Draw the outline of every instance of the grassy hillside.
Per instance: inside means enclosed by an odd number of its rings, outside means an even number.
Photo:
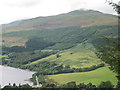
[[[53,42],[54,42],[57,44],[53,47],[50,48],[55,49],[57,49],[55,48],[61,49],[59,48],[65,46],[66,49],[68,44],[69,47],[71,47],[77,43],[81,43],[85,41],[91,42],[92,41],[97,38],[101,36],[105,36],[116,37],[118,32],[117,27],[117,25],[110,25],[108,26],[95,26],[83,28],[77,27],[79,26],[74,27],[70,27],[55,29],[47,29],[39,30],[33,31],[35,30],[27,31],[11,32],[3,34],[3,41],[4,39],[3,45],[13,46],[18,45],[24,45],[25,42],[29,39],[33,37],[41,37],[48,41]],[[64,49],[63,47],[62,49]]]
[[[86,84],[90,82],[93,84],[97,85],[102,81],[110,81],[115,85],[117,81],[115,78],[115,74],[108,69],[108,67],[103,67],[104,65],[102,61],[95,54],[96,50],[94,46],[96,45],[100,46],[101,45],[105,46],[105,43],[102,38],[105,36],[112,39],[116,40],[117,37],[118,39],[118,24],[117,26],[118,21],[116,16],[101,13],[101,12],[89,10],[87,11],[76,10],[71,12],[59,15],[46,17],[39,17],[22,21],[16,24],[9,25],[3,29],[2,39],[3,51],[4,54],[0,56],[3,60],[2,60],[4,65],[12,66],[13,67],[32,70],[37,72],[38,78],[42,75],[46,75],[50,79],[52,79],[60,84],[63,84],[71,81],[75,81],[78,83],[76,84],[82,83],[86,83]],[[56,74],[57,75],[52,75],[52,74]],[[88,72],[85,71],[90,71]],[[78,73],[75,72],[80,72]],[[63,74],[60,73],[65,73]]]
[[[11,32],[3,34],[3,36],[4,44],[10,46],[10,45],[19,44],[24,44],[26,40],[32,37],[41,37],[45,40],[47,41],[57,43],[53,46],[50,46],[44,49],[43,51],[46,50],[54,50],[58,52],[57,54],[51,55],[47,57],[31,62],[28,64],[27,65],[37,64],[38,62],[45,61],[54,61],[58,64],[71,65],[69,66],[77,68],[80,67],[88,67],[94,65],[100,64],[101,62],[96,56],[94,52],[94,45],[93,47],[92,43],[99,43],[103,44],[99,37],[103,36],[107,36],[112,37],[112,38],[117,37],[117,26],[115,25],[109,26],[110,25],[106,26],[96,26],[80,28],[81,27],[70,27],[55,29],[46,29],[34,31],[29,31]],[[60,56],[58,59],[56,56],[58,53]],[[10,37],[15,38],[13,39],[9,39],[9,38]],[[19,40],[16,39],[19,38]],[[7,38],[8,38],[8,39],[4,39]],[[10,41],[7,41],[8,40]]]
[[[35,61],[28,64],[27,65],[37,64],[38,62],[45,61],[54,61],[58,64],[70,65],[71,67],[78,68],[83,67],[81,68],[85,67],[89,67],[93,65],[96,65],[101,63],[101,60],[97,58],[96,54],[94,52],[94,46],[93,48],[92,44],[88,44],[88,43],[84,45],[83,44],[79,44],[76,46],[67,50],[63,50],[59,52],[56,54],[40,59]],[[60,55],[60,57],[58,58],[55,56]]]
[[[64,48],[68,48],[73,46],[74,44],[73,42],[82,42],[83,41],[92,38],[96,38],[96,36],[105,35],[114,35],[118,32],[116,31],[118,20],[117,16],[102,13],[98,11],[90,10],[76,10],[68,13],[60,14],[60,15],[44,17],[40,17],[24,20],[12,22],[13,23],[8,24],[9,27],[5,27],[8,25],[3,25],[3,27],[4,27],[2,31],[3,35],[2,34],[3,40],[4,40],[3,45],[12,46],[24,46],[25,42],[29,39],[36,36],[37,37],[42,37],[47,40],[53,42],[58,42],[55,47],[53,45],[52,49],[60,48],[58,47],[67,46]],[[69,45],[63,44],[63,43],[69,43]],[[73,41],[72,44],[71,41]],[[15,23],[18,22],[17,24]],[[64,49],[63,47],[62,49]]]
[[[104,67],[100,68],[96,70],[88,72],[73,73],[63,74],[53,75],[49,75],[48,77],[49,79],[53,79],[54,81],[59,83],[60,84],[64,84],[71,81],[76,81],[77,84],[82,83],[88,84],[90,82],[93,84],[97,85],[101,83],[99,82],[106,81],[111,81],[115,86],[117,83],[117,81],[115,77],[116,74],[109,70],[108,67]]]
[[[25,20],[24,20],[18,24],[10,27],[7,27],[3,29],[3,33],[8,32],[23,31],[29,30],[30,32],[30,30],[47,29],[52,29],[65,27],[74,26],[85,27],[99,25],[113,25],[117,24],[118,21],[116,16],[111,15],[102,13],[97,11],[89,10],[83,11],[85,10],[77,10],[75,11],[74,11],[67,13],[54,16],[44,17],[39,17],[31,19]]]

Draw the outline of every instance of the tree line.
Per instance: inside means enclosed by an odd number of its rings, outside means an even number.
[[[90,66],[92,67],[78,68],[73,68],[68,65],[66,65],[60,64],[62,65],[57,64],[53,61],[49,62],[50,61],[42,61],[36,64],[24,66],[21,68],[26,69],[28,69],[33,71],[37,71],[36,75],[38,76],[41,75],[50,75],[57,74],[68,73],[81,72],[85,72],[94,70],[101,67],[106,66],[102,63],[97,65]]]
[[[112,90],[112,88],[116,87],[109,81],[102,82],[98,85],[95,85],[91,83],[85,84],[86,83],[81,83],[77,85],[76,82],[72,81],[70,82],[69,82],[65,84],[54,84],[56,83],[48,84],[43,84],[41,88],[40,89],[44,90],[52,88],[51,89],[55,88],[53,89],[61,90],[68,89],[68,90],[73,88],[74,89],[90,89],[95,90],[93,89],[97,90],[95,89],[101,89],[99,90],[103,89],[107,90],[105,89],[110,90],[108,89]],[[39,88],[34,89],[36,88],[31,88],[33,87],[28,84],[18,85],[18,86],[14,83],[12,86],[11,84],[7,85],[0,90],[9,90],[7,89],[11,90],[15,90],[13,89],[18,90],[24,90],[22,89],[29,90],[38,90]]]
[[[43,38],[39,37],[35,37],[31,38],[26,42],[24,46],[19,46],[5,47],[6,46],[2,47],[3,51],[14,52],[24,52],[28,51],[41,50],[47,47],[55,45],[55,43],[51,42],[48,41]]]

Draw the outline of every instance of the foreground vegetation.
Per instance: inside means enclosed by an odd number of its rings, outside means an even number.
[[[52,84],[48,84],[44,85],[41,87],[32,88],[31,86],[27,84],[16,86],[15,84],[11,85],[8,85],[1,89],[1,90],[5,90],[12,89],[12,90],[14,89],[17,90],[15,89],[20,90],[26,89],[25,90],[27,89],[28,90],[42,90],[40,89],[44,90],[49,89],[53,89],[53,88],[58,90],[62,90],[67,89],[68,90],[73,88],[74,89],[88,89],[86,90],[92,89],[96,89],[94,90],[98,89],[99,90],[103,89],[107,90],[105,89],[109,90],[108,89],[112,90],[113,87],[114,89],[114,85],[109,81],[104,81],[106,82],[102,82],[98,85],[95,85],[91,83],[86,84],[82,83],[79,83],[77,86],[76,82],[69,82],[65,84],[61,85]]]
[[[60,84],[64,84],[70,82],[70,81],[74,81],[77,83],[75,84],[83,83],[88,84],[86,83],[90,82],[95,85],[98,85],[100,82],[105,81],[111,81],[115,86],[117,83],[117,79],[115,79],[116,74],[111,71],[110,71],[108,67],[103,67],[92,71],[86,72],[72,73],[64,74],[50,75],[47,77],[50,79],[52,79],[56,82]]]

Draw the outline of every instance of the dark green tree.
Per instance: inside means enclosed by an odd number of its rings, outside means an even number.
[[[97,87],[102,88],[113,88],[115,86],[113,85],[112,84],[110,81],[105,81],[107,82],[101,82],[99,86]]]
[[[107,43],[101,46],[96,46],[97,51],[96,54],[98,57],[99,58],[107,64],[109,65],[109,69],[116,73],[118,75],[116,76],[118,80],[118,87],[120,87],[120,44],[116,41],[111,40],[108,38],[104,38],[104,39],[106,42]]]
[[[86,88],[86,85],[83,83],[81,83],[77,86],[80,88]]]
[[[106,0],[109,4],[110,5],[112,6],[115,11],[119,14],[120,14],[120,5],[118,5],[119,3],[118,1],[118,4],[115,3],[111,1],[107,0]]]
[[[34,50],[43,49],[49,46],[51,46],[55,44],[56,43],[46,41],[44,38],[36,37],[32,38],[30,38],[25,44],[25,48],[28,50]]]
[[[73,82],[68,82],[67,85],[68,88],[76,88],[77,84],[76,86],[76,82],[72,81]]]
[[[57,54],[56,56],[57,58],[61,57],[61,55]]]
[[[20,88],[33,88],[28,84],[23,84],[25,85],[20,85],[19,89]]]
[[[100,46],[96,45],[97,49],[97,52],[96,53],[99,58],[111,67],[109,67],[110,69],[111,70],[117,74],[117,76],[116,76],[118,80],[118,82],[117,87],[120,88],[120,46],[119,37],[115,38],[116,39],[112,38],[104,37],[103,40],[106,41],[107,44],[105,44],[102,46],[98,45]],[[111,1],[106,1],[110,4],[108,5],[111,5],[115,11],[119,14],[120,14],[120,6],[117,4]],[[118,17],[118,30],[119,28],[119,15]],[[118,33],[119,35],[119,30]]]
[[[94,85],[91,84],[93,83],[88,83],[86,86],[86,88],[96,88],[96,86]]]

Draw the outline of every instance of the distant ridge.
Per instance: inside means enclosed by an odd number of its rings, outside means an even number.
[[[96,13],[94,12],[98,13],[102,13],[102,12],[94,10],[88,9],[77,9],[79,10],[75,10],[68,12],[70,13],[74,13],[79,14],[89,12]]]
[[[83,10],[79,9],[81,10],[76,10],[66,13],[53,16],[42,17],[38,17],[25,20],[16,21],[2,26],[7,28],[3,28],[4,30],[4,32],[2,33],[9,32],[21,31],[30,30],[34,30],[49,29],[53,29],[65,27],[74,26],[86,27],[93,26],[98,25],[96,26],[104,25],[108,25],[108,24],[110,25],[117,24],[117,16],[112,15],[108,14],[105,14],[101,12],[93,10]],[[11,27],[8,27],[9,26]]]

